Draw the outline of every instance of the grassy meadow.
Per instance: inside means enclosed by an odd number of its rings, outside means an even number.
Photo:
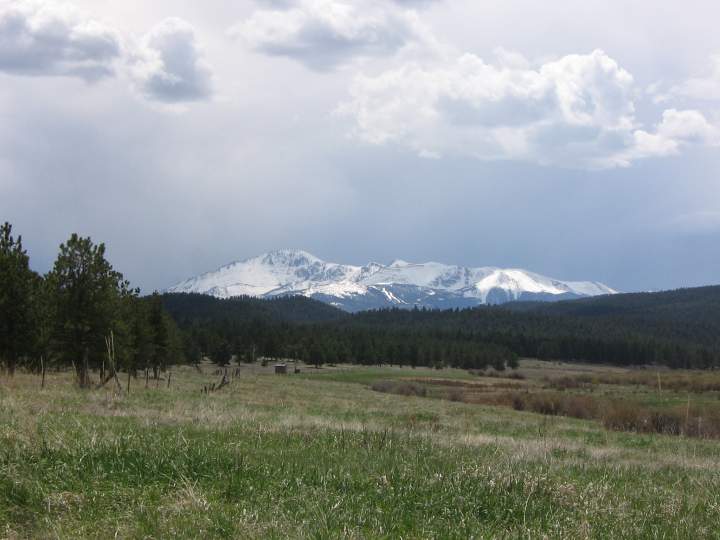
[[[278,377],[260,366],[242,366],[240,376],[217,392],[202,393],[203,386],[219,380],[213,367],[173,369],[171,382],[132,380],[130,394],[113,389],[77,390],[70,373],[49,373],[43,390],[38,376],[22,373],[0,380],[0,537],[13,538],[334,538],[720,538],[720,441],[714,438],[611,429],[599,418],[577,418],[518,409],[507,393],[531,395],[550,393],[590,397],[602,405],[624,401],[634,406],[668,408],[720,406],[712,374],[664,372],[660,374],[639,370],[523,361],[515,379],[501,373],[486,377],[457,370],[346,367],[302,368],[301,373]],[[407,383],[423,390],[400,395]]]

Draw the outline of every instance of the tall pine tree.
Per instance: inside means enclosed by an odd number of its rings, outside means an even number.
[[[12,226],[6,222],[0,228],[0,361],[4,362],[8,374],[13,375],[20,358],[28,354],[32,350],[34,337],[33,294],[35,279],[34,273],[29,269],[29,258],[22,246],[22,240],[19,235],[15,240],[12,235]]]
[[[121,274],[115,271],[105,257],[105,244],[94,245],[90,238],[83,238],[74,233],[67,242],[61,245],[58,257],[51,272],[47,276],[56,319],[54,332],[59,354],[69,363],[74,364],[80,387],[86,387],[90,385],[88,367],[93,363],[99,363],[105,351],[105,339],[109,334],[118,315],[119,301],[128,288]]]

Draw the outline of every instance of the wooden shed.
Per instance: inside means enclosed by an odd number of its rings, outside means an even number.
[[[287,374],[287,364],[277,364],[274,366],[275,374]]]

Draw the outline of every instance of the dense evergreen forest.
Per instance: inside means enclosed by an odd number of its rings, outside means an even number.
[[[220,300],[200,295],[163,295],[162,300],[196,350],[208,351],[211,356],[229,357],[228,351],[245,358],[249,355],[299,357],[308,361],[329,362],[385,363],[483,368],[487,365],[514,365],[518,356],[624,365],[658,364],[676,368],[710,368],[720,365],[720,286],[656,293],[630,294],[554,303],[521,303],[442,311],[421,309],[368,311],[350,315],[302,297],[282,298],[268,301],[246,298]]]
[[[442,311],[421,309],[369,311],[351,315],[330,306],[304,297],[283,297],[267,301],[248,297],[223,300],[196,294],[155,294],[143,297],[105,259],[105,246],[74,234],[61,246],[52,269],[43,276],[31,270],[21,237],[13,237],[11,224],[0,226],[0,362],[10,376],[18,367],[39,372],[49,368],[74,368],[80,386],[90,386],[89,371],[100,371],[100,384],[106,383],[120,370],[131,374],[150,369],[156,376],[170,364],[196,363],[207,357],[222,366],[234,361],[282,358],[297,359],[318,365],[329,363],[389,364],[475,369],[516,367],[518,357],[630,365],[655,364],[678,368],[713,368],[720,365],[720,286],[655,293],[630,294],[554,303],[521,303]]]
[[[259,357],[278,358],[293,358],[317,365],[326,363],[393,364],[420,366],[446,366],[481,369],[491,365],[499,369],[517,366],[517,356],[507,347],[446,332],[435,332],[419,325],[415,328],[402,328],[391,325],[385,328],[381,325],[368,328],[356,323],[357,318],[325,304],[300,296],[263,300],[245,297],[222,300],[198,294],[166,294],[161,296],[165,307],[173,316],[191,346],[187,356],[208,355],[221,365],[229,362],[233,355],[249,362]]]

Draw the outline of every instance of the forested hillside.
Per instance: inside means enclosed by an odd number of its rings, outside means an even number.
[[[187,358],[196,358],[205,354],[221,365],[228,364],[233,356],[251,361],[259,357],[282,358],[296,358],[314,364],[350,362],[364,364],[394,363],[404,365],[449,365],[466,368],[483,368],[491,364],[500,369],[516,365],[516,356],[508,348],[461,336],[450,335],[444,332],[428,333],[424,327],[408,328],[392,325],[386,327],[364,327],[348,314],[318,301],[301,297],[285,297],[269,300],[243,298],[223,300],[196,294],[166,294],[161,297],[166,309],[174,316],[185,337]]]
[[[172,293],[161,295],[166,310],[178,321],[189,322],[195,321],[214,322],[229,320],[236,322],[250,321],[259,319],[266,321],[302,323],[323,322],[341,319],[347,317],[346,313],[332,306],[300,296],[284,296],[266,300],[247,296],[227,299],[219,299],[201,294],[193,294]]]
[[[540,303],[526,303],[508,304],[508,308],[513,310],[548,315],[570,317],[586,321],[600,321],[605,324],[623,327],[645,335],[666,337],[712,347],[720,347],[720,285],[650,293],[636,293],[606,296],[552,304]]]
[[[720,317],[718,313],[720,286],[658,293],[634,294],[569,301],[556,304],[534,303],[507,304],[502,307],[486,306],[462,310],[389,310],[369,311],[351,315],[324,311],[321,304],[308,299],[290,298],[269,301],[248,299],[221,300],[193,295],[164,295],[164,303],[171,313],[179,313],[173,306],[184,305],[183,316],[176,318],[194,348],[229,359],[231,353],[246,357],[248,353],[271,356],[296,356],[315,362],[397,363],[419,365],[447,365],[479,368],[493,363],[493,358],[502,358],[497,364],[513,364],[516,356],[625,365],[656,364],[674,367],[712,367],[720,365]]]

